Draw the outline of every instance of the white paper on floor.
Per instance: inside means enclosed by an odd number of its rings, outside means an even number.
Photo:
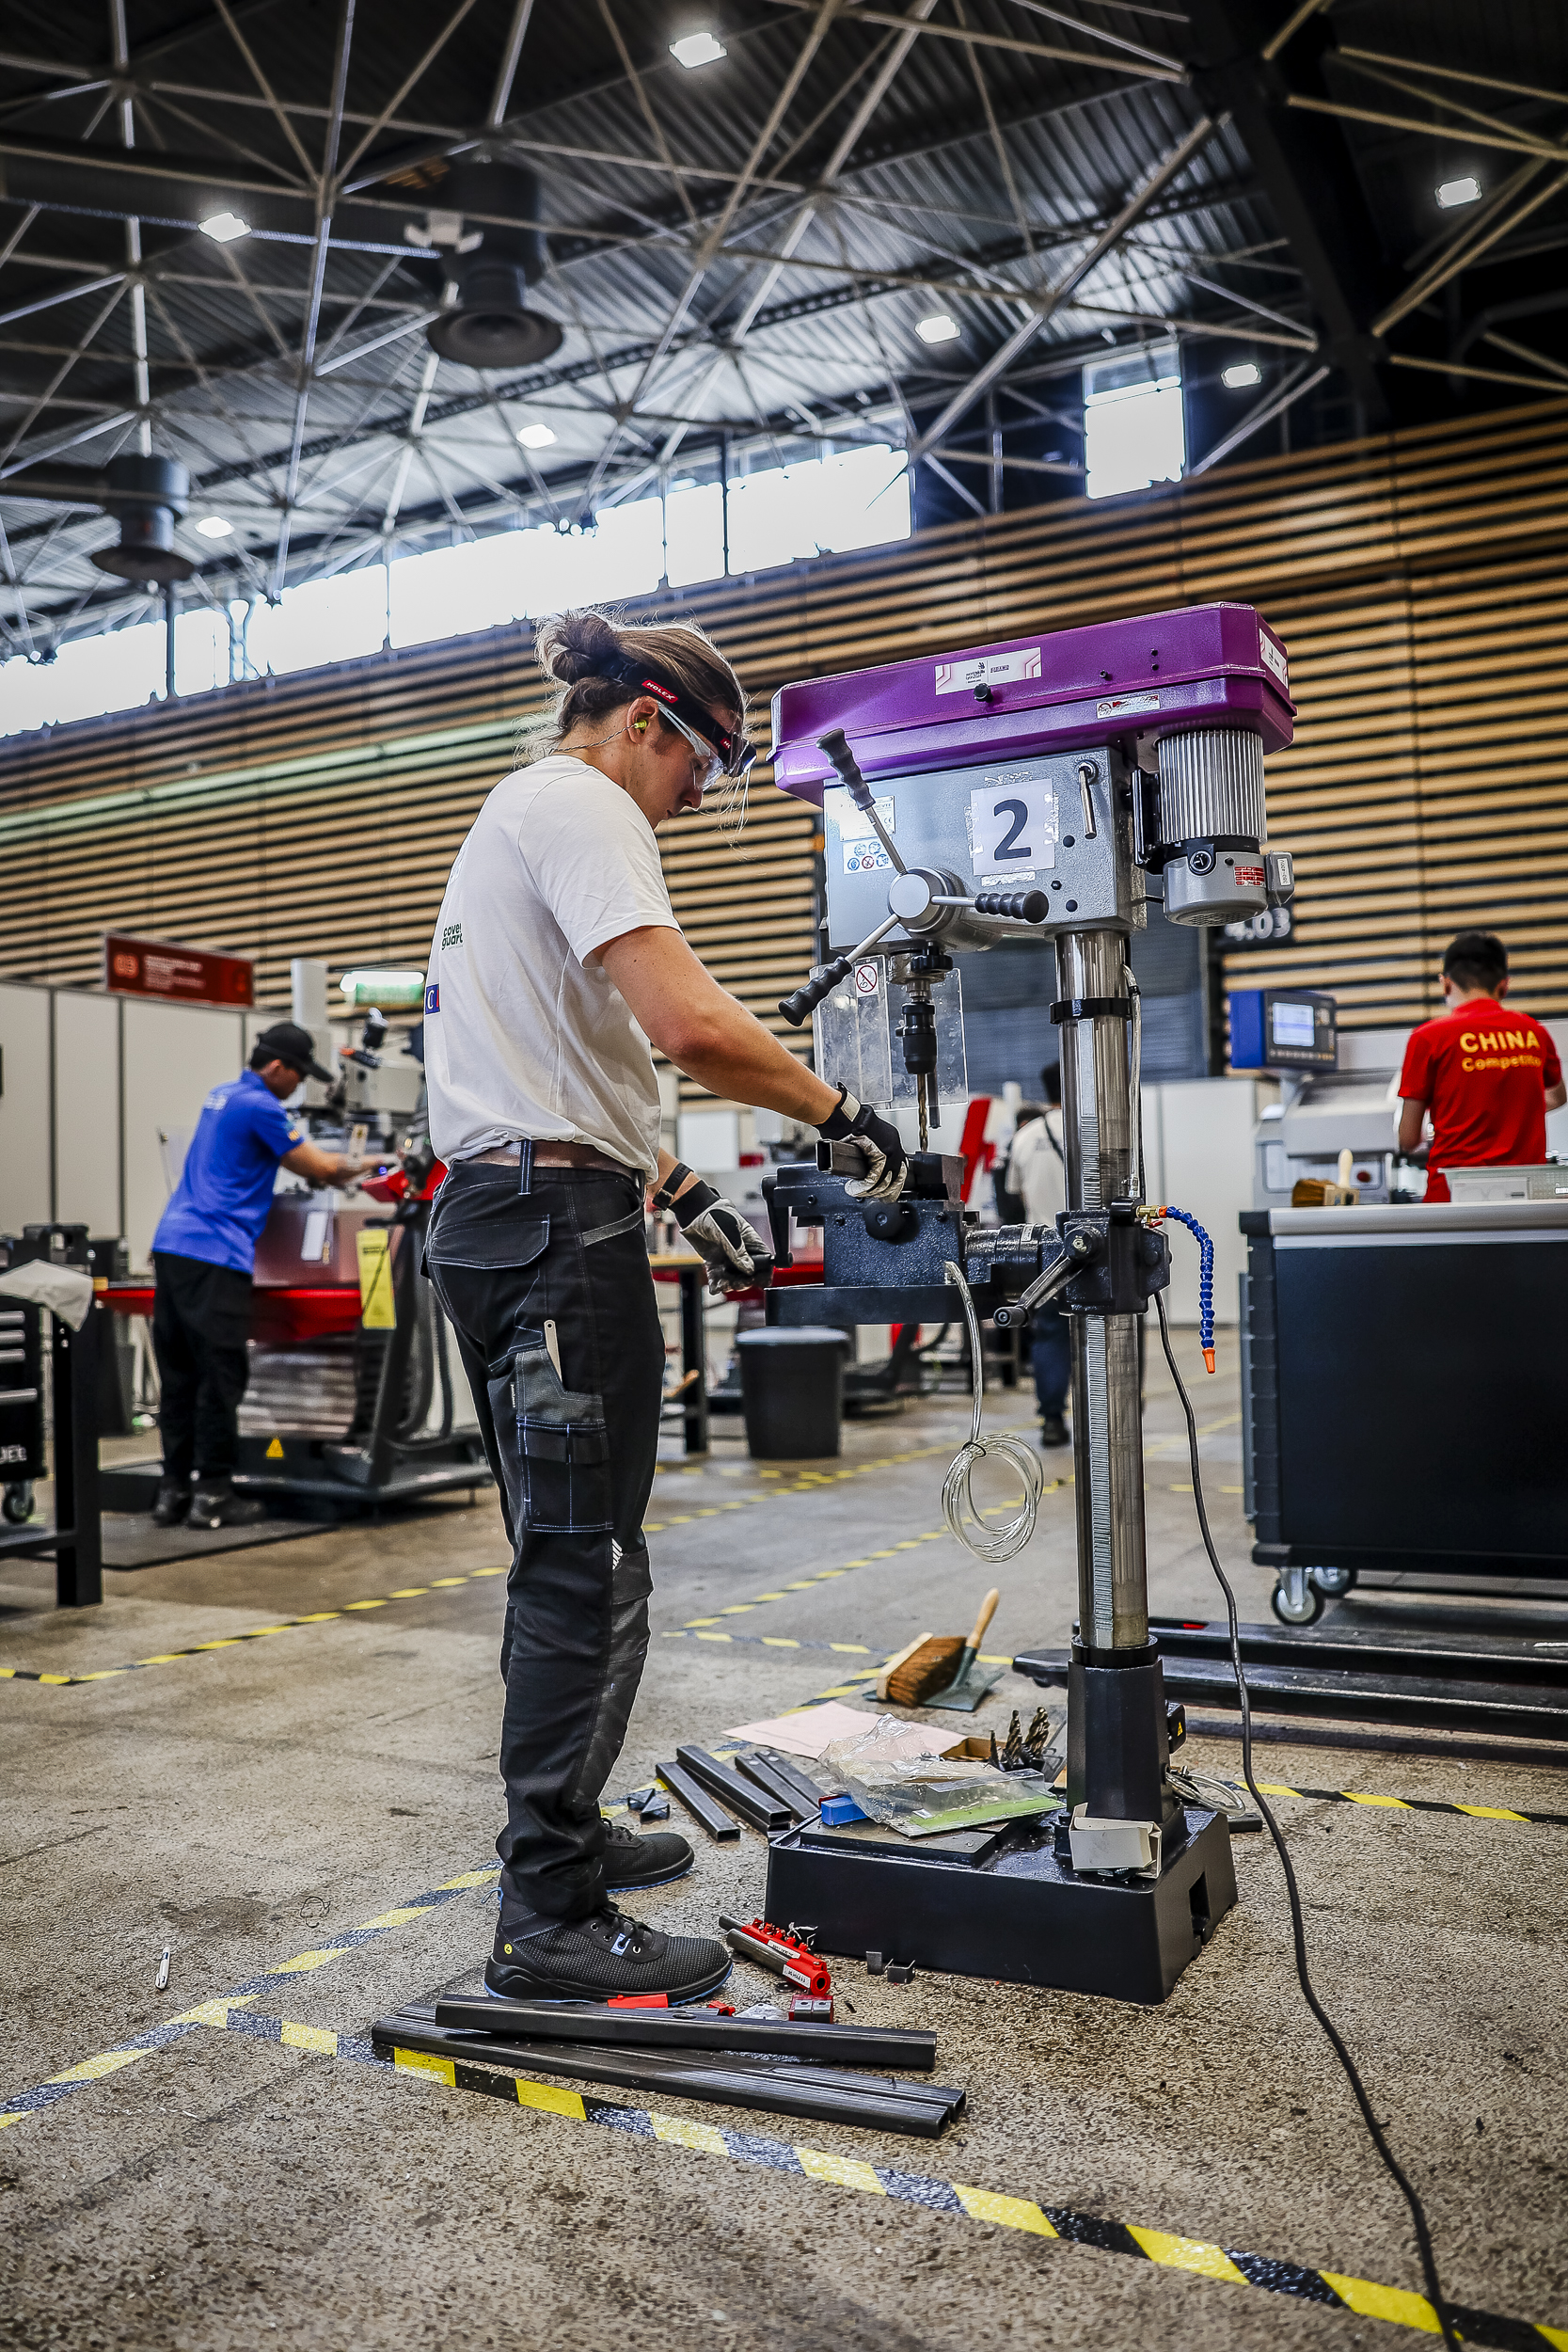
[[[875,1710],[860,1709],[834,1700],[777,1718],[729,1728],[725,1736],[745,1739],[811,1759],[818,1758],[830,1743],[863,1732],[868,1723],[875,1720]]]

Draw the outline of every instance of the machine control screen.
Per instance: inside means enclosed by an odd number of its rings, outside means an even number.
[[[1334,1070],[1338,1059],[1336,998],[1324,992],[1295,988],[1279,990],[1240,989],[1228,993],[1230,1038],[1229,1058],[1232,1069]]]
[[[1273,1041],[1276,1046],[1306,1048],[1313,1047],[1315,1026],[1314,1007],[1311,1002],[1293,1002],[1275,999],[1271,1004]]]

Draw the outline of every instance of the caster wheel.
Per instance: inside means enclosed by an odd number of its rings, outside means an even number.
[[[1277,1584],[1271,1597],[1271,1609],[1280,1623],[1292,1627],[1311,1626],[1321,1618],[1324,1606],[1323,1596],[1308,1581],[1305,1571],[1293,1571],[1290,1581]]]
[[[31,1480],[14,1482],[6,1486],[0,1498],[0,1514],[8,1524],[22,1525],[31,1518],[34,1508],[34,1486]]]
[[[1307,1573],[1311,1585],[1326,1598],[1342,1598],[1354,1589],[1359,1572],[1353,1567],[1312,1567]]]

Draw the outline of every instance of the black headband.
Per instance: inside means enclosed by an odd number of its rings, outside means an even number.
[[[755,756],[745,736],[721,725],[710,710],[658,667],[618,657],[607,661],[597,675],[650,696],[714,746],[728,775],[743,774]]]

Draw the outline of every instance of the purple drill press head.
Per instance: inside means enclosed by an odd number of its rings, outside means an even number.
[[[816,739],[832,727],[844,728],[866,778],[1058,751],[1098,748],[1120,737],[1164,736],[1193,728],[1242,727],[1259,734],[1265,754],[1291,743],[1294,715],[1284,647],[1252,607],[1221,604],[1188,608],[912,660],[785,686],[773,696],[774,773],[781,788],[820,805],[824,786],[836,778]]]

